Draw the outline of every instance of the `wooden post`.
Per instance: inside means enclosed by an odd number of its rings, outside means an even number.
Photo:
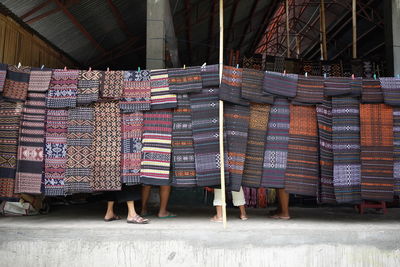
[[[290,35],[289,18],[289,0],[286,0],[286,25],[287,41],[287,58],[290,58],[291,53],[290,52]]]
[[[357,2],[356,0],[352,0],[352,28],[353,34],[352,32],[353,38],[352,48],[353,54],[353,59],[356,59],[357,57],[357,17],[356,8]]]
[[[322,49],[322,58],[323,60],[327,60],[327,47],[326,34],[326,30],[325,11],[325,1],[323,0],[321,0],[320,7],[320,12],[321,30]]]

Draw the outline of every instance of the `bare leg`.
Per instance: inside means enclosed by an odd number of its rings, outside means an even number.
[[[286,189],[278,189],[279,199],[279,206],[280,212],[276,214],[276,216],[281,217],[290,218],[289,211],[289,194],[284,190]]]
[[[218,222],[222,222],[222,206],[218,205],[214,207],[216,207],[216,215],[211,218],[211,221]]]
[[[108,201],[107,204],[107,209],[106,213],[104,217],[105,220],[108,220],[115,217],[114,210],[113,212],[114,201]]]
[[[248,219],[247,214],[245,208],[245,206],[244,205],[240,205],[239,207],[240,213],[240,219],[245,220],[247,220]]]
[[[171,189],[171,186],[160,186],[159,192],[160,200],[160,206],[158,216],[161,217],[167,216],[171,213],[167,211],[167,207]]]
[[[127,202],[128,211],[127,220],[133,220],[133,219],[137,214],[135,210],[134,203],[134,201],[127,201],[126,204]]]
[[[150,194],[151,190],[151,186],[142,185],[142,204],[141,215],[144,215],[148,213],[147,207],[148,201]]]

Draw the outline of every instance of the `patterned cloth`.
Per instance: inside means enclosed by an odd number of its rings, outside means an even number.
[[[163,69],[164,70],[152,70],[150,74],[151,96],[151,110],[160,109],[173,108],[177,106],[177,102],[176,95],[170,93],[169,86],[168,74],[167,70]]]
[[[270,72],[266,71],[264,77],[263,89],[265,93],[279,96],[284,97],[293,98],[296,96],[297,92],[298,74],[285,74],[274,72]]]
[[[141,183],[149,185],[170,185],[170,173],[172,130],[172,112],[169,108],[164,110],[150,111],[144,113],[143,130],[141,170],[140,173],[140,177]]]
[[[384,104],[361,104],[360,109],[361,141],[361,196],[363,200],[388,201],[392,201],[394,193],[393,162],[393,111],[391,107]]]
[[[30,74],[30,76],[28,88],[28,92],[47,92],[49,88],[51,78],[52,74],[52,71],[48,69],[36,69],[32,68]]]
[[[265,104],[261,104],[251,103],[250,108],[250,114],[248,135],[247,146],[242,183],[243,186],[249,187],[256,188],[260,187],[262,175],[263,175],[263,169],[264,151],[267,132],[269,115],[270,111],[270,105]]]
[[[366,104],[383,103],[383,95],[380,80],[370,79],[363,79],[362,86],[362,93],[361,102]]]
[[[46,111],[45,106],[45,102],[46,92],[29,92],[23,110],[22,114],[18,148],[18,157],[16,177],[15,188],[15,193],[23,193],[40,194],[41,192],[43,164],[44,164],[44,154],[45,122]]]
[[[261,187],[284,188],[284,181],[287,162],[287,158],[289,134],[290,114],[289,103],[287,99],[281,98],[277,98],[274,104],[271,108],[269,119],[264,156],[263,173],[261,183]]]
[[[67,137],[68,115],[68,111],[62,109],[58,110],[52,109],[47,109],[46,114],[45,152],[45,173],[44,177],[45,191],[45,196],[60,196],[64,195],[64,185],[67,151]]]
[[[394,141],[393,139],[394,150],[394,174],[395,184],[394,191],[395,195],[400,195],[400,108],[395,107],[394,109],[393,107],[393,135]]]
[[[142,145],[143,123],[143,112],[137,110],[137,112],[126,114],[122,114],[121,128],[122,134],[121,149],[122,156],[122,160],[121,164],[122,170],[122,183],[129,185],[134,185],[140,183],[140,178]]]
[[[263,89],[264,73],[265,72],[251,69],[243,69],[242,79],[241,96],[243,98],[255,103],[259,103],[274,104],[274,96],[270,95],[263,95]]]
[[[22,67],[18,68],[17,66],[9,65],[7,71],[6,78],[3,90],[3,97],[8,99],[11,101],[25,101],[27,97],[28,85],[30,74],[30,67]]]
[[[94,137],[93,147],[95,158],[93,165],[93,179],[91,179],[91,187],[93,191],[112,191],[121,190],[121,120],[118,102],[113,101],[111,102],[95,103],[94,106],[95,113],[94,126]]]
[[[285,175],[285,190],[289,193],[311,196],[317,196],[319,176],[318,138],[316,111],[315,107],[290,105],[290,124],[289,137],[288,154],[287,167]]]
[[[122,94],[124,86],[124,72],[122,71],[104,71],[100,83],[100,87],[99,89],[101,98],[106,99],[119,100],[122,96]]]
[[[298,82],[297,93],[296,97],[291,102],[299,105],[309,104],[307,105],[319,104],[323,102],[324,98],[324,79],[321,77],[309,77],[299,76]]]
[[[76,100],[77,90],[79,71],[77,70],[72,70],[54,69],[52,75],[52,80],[51,78],[50,86],[47,97],[46,104],[48,108],[61,108],[76,107]]]
[[[242,69],[232,67],[228,66],[224,66],[223,69],[222,80],[220,88],[219,93],[220,100],[227,101],[236,104],[247,106],[250,105],[248,101],[241,98],[242,75]]]
[[[335,96],[348,95],[352,94],[352,87],[350,81],[352,80],[349,78],[329,77],[325,79],[324,84],[324,92],[325,96]]]
[[[0,93],[4,91],[3,90],[5,82],[7,71],[8,66],[5,64],[0,63]]]
[[[201,76],[202,84],[203,88],[212,87],[219,87],[220,82],[219,75],[219,65],[217,64],[213,65],[207,65],[203,67],[201,67]]]
[[[99,89],[100,81],[102,76],[102,72],[95,70],[81,70],[79,73],[77,93],[77,104],[89,104],[98,100],[99,96]]]
[[[333,151],[334,175],[334,185],[336,200],[339,203],[359,203],[361,200],[361,173],[360,150],[360,133],[359,110],[359,103],[358,99],[350,97],[333,97],[332,101]]]
[[[351,96],[356,97],[360,97],[362,92],[362,87],[363,79],[359,77],[355,78],[350,80],[351,92]]]
[[[17,163],[17,146],[20,124],[21,115],[23,106],[21,102],[13,103],[0,100],[0,198],[15,198],[14,191],[14,187]]]
[[[67,153],[65,186],[65,194],[82,193],[86,193],[91,192],[90,182],[93,176],[92,174],[94,158],[93,143],[94,135],[93,137],[94,123],[94,111],[93,107],[79,107],[68,110]]]
[[[381,76],[380,80],[382,88],[383,93],[384,103],[385,103],[392,106],[400,106],[400,78],[387,77],[383,78]]]
[[[184,68],[168,69],[169,83],[171,93],[180,94],[198,92],[200,92],[202,88],[201,72],[200,67],[191,67],[189,68]]]
[[[122,112],[127,113],[133,112],[137,111],[150,110],[151,96],[150,75],[150,71],[146,70],[140,71],[124,71],[124,86],[122,99],[120,101],[120,108]]]

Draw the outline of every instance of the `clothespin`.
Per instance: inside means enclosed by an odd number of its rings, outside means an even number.
[[[352,76],[351,76],[353,80],[355,79],[355,75],[353,73]]]
[[[92,70],[92,68],[90,66],[88,70],[90,73]]]
[[[183,68],[184,69],[186,69],[186,65],[184,63]]]
[[[142,71],[141,70],[140,66],[138,66],[138,72]]]
[[[239,64],[236,64],[236,68],[238,69],[239,68]]]
[[[283,74],[286,75],[286,69],[285,69]]]
[[[205,61],[201,67],[204,68],[206,66],[206,62]]]
[[[400,79],[400,74],[397,74],[397,78]]]
[[[107,72],[111,71],[110,70],[109,66],[108,68],[107,66]]]
[[[307,79],[308,75],[308,72],[305,72],[305,76]]]
[[[327,78],[327,74],[325,72],[323,75],[325,79]]]
[[[18,68],[22,67],[21,66],[21,62],[18,63]]]
[[[373,77],[376,81],[377,77],[376,73],[374,73]]]
[[[41,68],[41,70],[43,70],[45,66],[46,65],[42,65]]]
[[[65,65],[64,70],[65,71],[67,71],[67,67]]]

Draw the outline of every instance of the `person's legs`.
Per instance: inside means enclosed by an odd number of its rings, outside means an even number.
[[[128,209],[127,222],[129,223],[142,224],[146,224],[148,223],[148,219],[145,219],[140,216],[136,213],[134,205],[134,201],[126,201]]]
[[[245,220],[247,220],[247,215],[244,204],[245,205],[246,204],[244,195],[243,188],[241,187],[239,192],[232,191],[232,198],[234,206],[239,207],[240,213],[240,219]]]
[[[277,218],[286,219],[290,219],[289,208],[289,193],[286,192],[285,189],[278,189],[279,201],[279,207],[280,211],[275,215],[272,217]]]
[[[167,209],[168,202],[171,190],[171,186],[160,186],[159,190],[160,202],[160,206],[159,210],[158,217],[163,217],[170,216],[175,217],[175,215],[171,214]]]
[[[114,213],[113,206],[114,208],[114,201],[108,201],[107,204],[107,209],[106,213],[104,217],[104,220],[108,221],[113,219],[117,219],[117,217]]]
[[[213,204],[216,208],[216,215],[214,215],[211,219],[211,221],[218,222],[222,222],[222,202],[221,189],[214,189],[214,199]]]
[[[143,185],[142,188],[142,203],[141,214],[142,216],[147,214],[148,212],[147,207],[148,201],[150,194],[151,190],[151,186],[145,185]]]

